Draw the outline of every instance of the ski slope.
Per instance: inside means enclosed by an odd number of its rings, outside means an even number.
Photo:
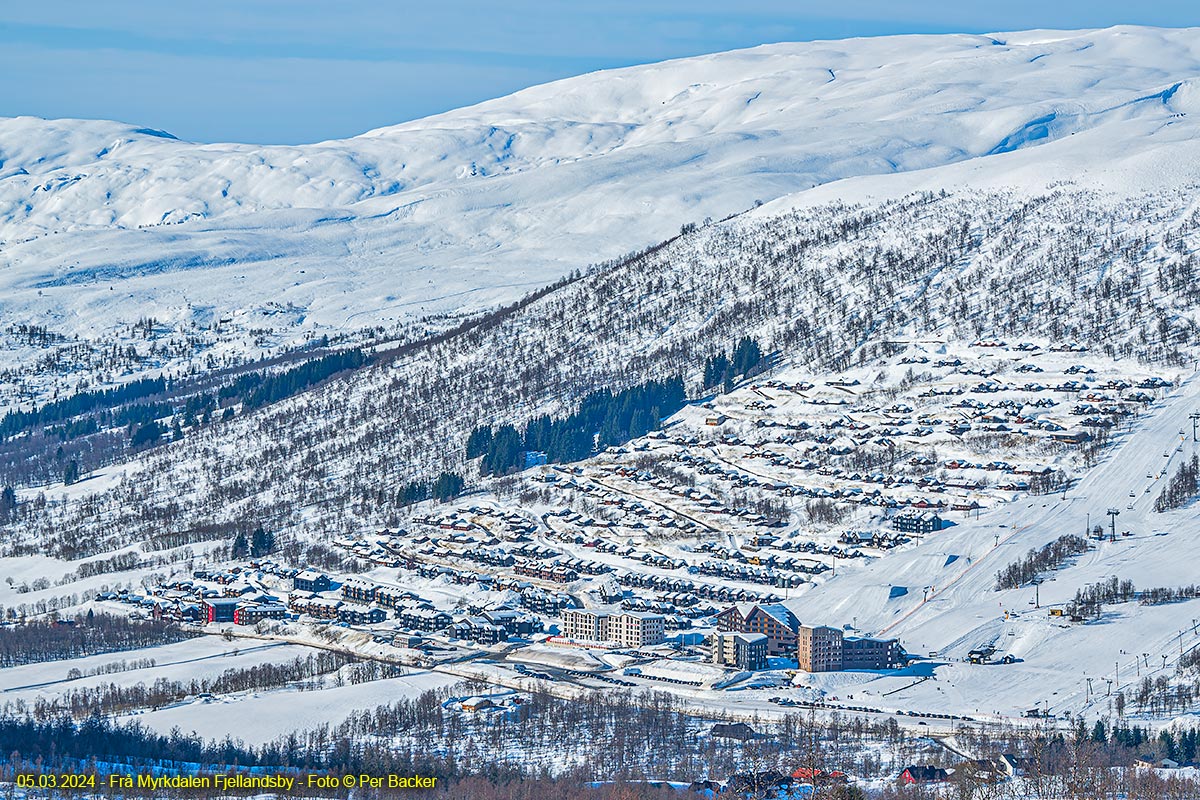
[[[1194,584],[1200,548],[1200,525],[1191,506],[1173,512],[1153,513],[1154,499],[1180,462],[1200,450],[1192,441],[1190,415],[1200,409],[1200,382],[1193,376],[1127,431],[1099,464],[1063,495],[1033,497],[1002,506],[924,539],[916,548],[875,562],[859,573],[840,577],[788,603],[804,621],[854,620],[860,629],[900,638],[910,653],[932,659],[935,679],[886,697],[891,707],[948,710],[1011,717],[1035,706],[1059,713],[1111,714],[1107,692],[1125,688],[1145,676],[1173,675],[1179,654],[1200,645],[1192,621],[1200,616],[1200,600],[1152,607],[1130,603],[1107,605],[1101,620],[1080,625],[1048,616],[1047,606],[1063,607],[1084,586],[1115,576],[1143,588]],[[1034,587],[995,592],[996,572],[1063,534],[1084,535],[1088,521],[1105,526],[1106,539],[1056,572],[1044,574],[1036,608]],[[972,665],[958,662],[971,649],[988,645],[1020,660],[1012,665]],[[864,682],[868,692],[878,695],[912,683],[904,676]],[[1118,510],[1116,541],[1108,541],[1108,508]],[[907,586],[908,595],[889,600],[891,586]],[[1149,668],[1135,665],[1135,654],[1149,653]],[[1087,678],[1098,697],[1088,699]],[[951,555],[960,558],[942,567]]]

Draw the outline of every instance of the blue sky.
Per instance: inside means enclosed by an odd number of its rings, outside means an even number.
[[[498,96],[531,85],[594,70],[775,42],[905,33],[986,32],[1038,28],[1085,28],[1124,23],[1170,26],[1200,25],[1194,0],[1008,0],[1004,3],[940,0],[850,0],[816,3],[799,0],[611,0],[601,3],[585,0],[484,2],[465,0],[414,3],[409,0],[209,0],[199,4],[141,0],[11,0],[0,11],[0,114],[117,119],[160,129],[191,140],[297,143],[342,137]]]

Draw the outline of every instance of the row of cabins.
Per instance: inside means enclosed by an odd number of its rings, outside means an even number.
[[[422,577],[431,579],[444,578],[461,585],[474,585],[491,592],[514,592],[520,595],[520,605],[530,611],[552,615],[578,604],[569,594],[550,591],[505,574],[482,574],[435,564],[418,564],[410,558],[407,566],[415,570]],[[398,609],[405,600],[421,601],[418,596],[395,587],[377,584],[366,580],[353,578],[340,585],[342,599],[351,602],[365,604],[377,604],[385,608]],[[456,557],[463,557],[493,566],[506,566],[516,561],[513,555],[501,548],[487,549],[475,549],[446,554]],[[558,551],[530,543],[515,548],[513,552],[523,556],[556,556]],[[559,578],[578,579],[568,574],[561,574]]]
[[[349,579],[341,585],[341,593],[344,600],[361,604],[375,604],[387,608],[399,608],[406,600],[419,600],[418,596],[411,592],[395,587],[382,585],[359,579]]]
[[[453,638],[468,640],[485,645],[497,644],[501,642],[507,641],[509,634],[505,627],[490,622],[486,616],[471,616],[462,619],[452,625],[450,631]]]
[[[513,569],[515,574],[558,583],[571,583],[579,580],[579,572],[556,563],[532,562],[516,565]]]
[[[707,584],[697,584],[681,579],[672,579],[661,576],[642,573],[631,572],[620,575],[617,579],[619,584],[635,588],[668,589],[675,591],[686,591],[705,599],[726,603],[746,603],[773,602],[778,599],[776,595],[765,594],[745,589]]]
[[[614,493],[606,487],[590,483],[581,483],[572,479],[558,484],[560,488],[574,490],[596,498],[602,504],[617,507],[643,521],[631,524],[625,523],[625,527],[646,528],[648,523],[658,527],[673,528],[688,532],[697,530],[699,526],[693,519],[681,518],[662,510],[652,510],[640,502],[631,500]],[[657,488],[676,494],[680,494],[676,487],[662,479],[620,468],[616,470],[610,469],[605,471],[637,482],[646,481]],[[610,520],[600,520],[584,519],[576,514],[560,515],[564,520],[583,528],[594,527],[614,528],[617,524]]]
[[[689,568],[689,572],[706,575],[721,577],[734,581],[754,583],[779,588],[794,588],[806,584],[809,580],[801,574],[777,571],[773,569],[723,562],[706,561]],[[805,570],[815,573],[826,571],[828,567],[822,564],[818,570],[815,566]]]
[[[527,587],[520,590],[520,602],[521,606],[531,611],[553,615],[558,613],[564,609],[570,608],[576,605],[576,601],[569,595],[561,592],[552,592],[536,587]]]
[[[470,514],[494,521],[491,526],[502,528],[499,534],[510,540],[515,540],[523,535],[536,533],[537,524],[518,512],[490,507],[471,506],[467,510]],[[484,527],[495,534],[491,527],[480,523],[480,527]]]
[[[343,585],[343,593],[349,602],[304,595],[292,596],[288,606],[294,611],[320,619],[336,619],[341,622],[359,625],[381,623],[389,617],[386,608],[392,608],[401,627],[429,632],[447,629],[457,638],[489,644],[505,641],[510,633],[523,635],[534,632],[539,627],[525,615],[509,610],[485,612],[480,616],[467,617],[455,622],[449,613],[426,607],[407,607],[400,600],[416,597],[410,593],[353,580]]]
[[[540,623],[526,615],[510,609],[489,611],[455,620],[449,613],[429,607],[404,606],[397,601],[385,588],[382,597],[392,602],[396,618],[400,626],[407,629],[428,632],[447,630],[456,638],[469,640],[484,644],[493,644],[505,641],[512,635],[527,635],[540,630]],[[385,621],[388,616],[387,610],[379,604],[364,606],[360,604],[369,595],[361,581],[349,589],[358,599],[348,603],[320,598],[293,598],[291,605],[293,610],[320,618],[333,619],[351,624],[375,624]],[[381,593],[376,591],[375,596],[379,600]]]
[[[865,553],[832,545],[818,543],[811,540],[791,539],[772,541],[756,545],[755,541],[761,541],[763,537],[756,537],[752,540],[751,547],[769,547],[782,552],[800,552],[846,559],[860,558],[865,557]],[[759,556],[759,562],[766,565],[773,565],[778,561],[778,565],[788,568],[791,563],[802,563],[795,559],[785,559],[781,561],[775,556]],[[749,560],[745,555],[738,551],[739,555],[744,559]],[[806,559],[806,563],[821,563]],[[850,541],[843,538],[843,543]],[[776,537],[767,537],[773,539]]]
[[[365,608],[357,604],[348,604],[336,599],[325,598],[312,594],[293,594],[288,600],[288,608],[298,614],[305,614],[315,619],[332,620],[356,625],[375,624],[385,621],[388,617],[388,611],[377,605],[372,605]]]
[[[300,593],[289,596],[288,608],[297,614],[304,614],[316,619],[334,620],[338,618],[339,611],[343,604],[340,600],[321,597],[310,593]]]
[[[135,595],[123,589],[121,594],[110,592],[98,593],[95,598],[98,601],[116,601],[134,605],[143,610],[149,611],[152,618],[159,621],[163,620],[194,623],[203,620],[204,614],[201,604],[179,599],[172,599]]]
[[[911,541],[908,537],[899,532],[889,533],[881,531],[856,531],[852,530],[843,532],[838,539],[844,544],[862,547],[867,546],[882,550],[892,549]],[[861,551],[855,550],[854,552],[862,553]]]

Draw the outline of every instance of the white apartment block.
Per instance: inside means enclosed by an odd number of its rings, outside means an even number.
[[[612,643],[622,648],[636,648],[661,643],[665,637],[665,617],[660,614],[625,612],[610,613],[584,609],[570,609],[563,612],[564,625],[563,632],[565,637],[576,641]]]

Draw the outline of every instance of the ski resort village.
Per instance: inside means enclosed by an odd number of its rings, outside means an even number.
[[[1122,650],[1114,641],[1099,663],[1061,664],[1061,649],[1039,647],[1054,631],[1096,622],[1100,605],[1085,588],[1054,581],[1057,566],[1082,558],[1117,570],[1126,554],[1172,532],[1143,527],[1175,475],[1192,469],[1193,439],[1189,416],[1151,423],[1180,400],[1180,378],[1093,356],[1079,346],[978,341],[966,346],[914,342],[888,363],[829,377],[786,369],[687,407],[645,436],[578,463],[531,466],[499,494],[477,491],[448,504],[419,503],[403,528],[336,537],[332,542],[362,572],[330,572],[256,559],[213,564],[96,596],[105,606],[214,627],[236,636],[301,640],[332,628],[341,646],[419,666],[454,664],[487,682],[516,687],[539,681],[593,689],[634,686],[674,691],[699,703],[768,715],[771,704],[868,711],[920,719],[1009,719],[1108,711],[1113,687],[1130,695],[1140,671],[1131,658],[1124,683],[1115,683]],[[973,629],[937,639],[917,623],[956,587],[975,580],[995,585]],[[1142,475],[1120,469],[1120,444],[1137,429],[1165,423],[1159,456]],[[1165,630],[1169,660],[1142,666],[1152,678],[1179,674],[1199,636],[1185,618]],[[1051,551],[1031,554],[1014,544],[1044,508],[1079,497],[1079,502],[1053,518]],[[836,605],[804,600],[813,586],[851,584],[864,600],[849,616]],[[913,559],[943,559],[939,578],[924,586],[905,582]],[[1089,490],[1105,469],[1117,469],[1118,482]]]
[[[294,145],[196,143],[138,123],[0,117],[0,754],[0,794],[15,797],[210,797],[185,778],[237,777],[235,796],[553,800],[897,800],[1195,800],[1200,782],[1200,32],[1121,26],[1095,30],[878,37],[774,45],[589,73],[345,139]],[[119,782],[75,792],[46,781],[66,776]],[[307,777],[319,782],[288,794],[270,782]]]
[[[817,374],[760,355],[760,374],[684,406],[644,435],[577,462],[546,463],[546,452],[520,451],[525,468],[452,500],[415,502],[400,527],[338,535],[322,565],[281,561],[266,529],[205,555],[190,549],[148,561],[136,547],[50,585],[10,585],[6,618],[84,624],[80,612],[146,621],[178,644],[150,639],[106,668],[97,657],[58,662],[58,670],[19,668],[5,691],[22,707],[89,709],[126,682],[180,687],[124,711],[158,731],[193,723],[206,736],[233,713],[245,716],[239,735],[265,742],[289,730],[296,713],[347,717],[356,707],[438,687],[471,686],[445,702],[466,716],[509,714],[534,695],[569,699],[633,691],[663,691],[704,726],[699,735],[750,743],[791,714],[859,717],[941,743],[919,763],[890,762],[883,771],[909,783],[938,782],[972,757],[997,775],[1014,776],[1020,755],[974,751],[954,738],[972,726],[1020,732],[1106,718],[1156,728],[1195,709],[1200,638],[1193,601],[1194,521],[1170,512],[1196,477],[1196,391],[1188,374],[1100,356],[1075,343],[897,341],[889,359],[836,374]],[[311,665],[314,655],[328,659],[330,684],[302,669],[267,691],[215,691],[184,664],[213,668],[292,657]],[[1097,632],[1128,616],[1142,629],[1135,644]],[[471,435],[485,462],[504,433],[488,429]],[[291,713],[258,714],[265,701],[290,705]]]

